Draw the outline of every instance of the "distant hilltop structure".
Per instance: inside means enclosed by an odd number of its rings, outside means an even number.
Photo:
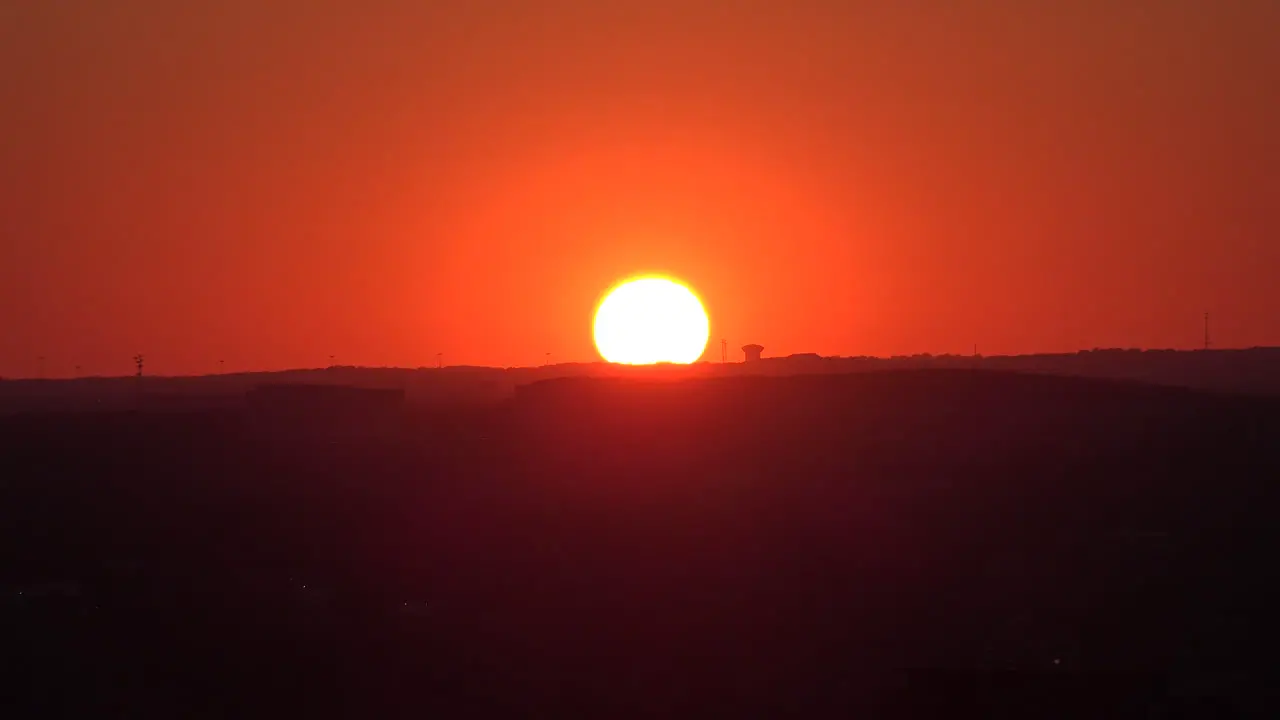
[[[763,346],[756,344],[748,344],[741,348],[745,355],[745,362],[753,362],[761,360],[761,355],[764,349]]]

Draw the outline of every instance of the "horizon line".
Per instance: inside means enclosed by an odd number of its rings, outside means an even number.
[[[195,374],[151,374],[140,376],[131,373],[106,375],[97,374],[65,375],[46,377],[16,376],[0,376],[0,382],[128,379],[141,377],[154,379],[205,378],[229,376],[310,372],[323,372],[335,370],[372,370],[414,372],[467,369],[502,371],[543,371],[558,367],[587,366],[596,365],[622,368],[685,367],[732,365],[745,365],[745,360],[723,362],[710,359],[700,359],[691,363],[657,363],[636,365],[613,363],[598,359],[589,361],[569,361],[545,365],[509,366],[461,364],[440,366],[360,365],[334,365],[310,367],[291,367],[275,369],[254,369]],[[996,354],[918,353],[907,355],[824,355],[810,352],[804,352],[762,357],[758,362],[798,359],[845,360],[878,360],[882,361],[943,358],[954,359],[982,359],[1073,356],[1104,352],[1165,353],[1199,354],[1204,353],[1226,353],[1265,350],[1280,350],[1280,345],[1259,345],[1247,347],[1174,348],[1098,347],[1073,351]]]

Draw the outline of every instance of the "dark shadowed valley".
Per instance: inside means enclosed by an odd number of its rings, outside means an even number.
[[[568,377],[527,384],[492,402],[440,407],[396,402],[401,395],[309,385],[261,390],[239,405],[198,409],[18,413],[0,420],[0,601],[9,673],[3,704],[33,715],[268,716],[675,716],[1084,717],[1231,717],[1261,714],[1274,699],[1275,516],[1280,463],[1280,399],[1110,380],[955,368],[766,376],[651,368],[621,377]]]

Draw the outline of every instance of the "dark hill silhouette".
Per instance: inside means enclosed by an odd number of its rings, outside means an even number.
[[[409,715],[691,716],[1082,717],[1264,712],[1274,698],[1270,657],[1276,590],[1276,477],[1280,477],[1280,399],[1214,394],[1135,383],[958,369],[827,375],[694,377],[660,368],[613,378],[565,378],[524,385],[508,399],[468,409],[418,409],[391,442],[325,436],[279,444],[257,434],[242,410],[41,414],[0,418],[0,573],[8,666],[19,668],[4,704],[54,714],[194,715],[312,714]]]
[[[600,363],[570,363],[539,367],[499,368],[460,366],[418,369],[347,367],[185,377],[95,377],[66,380],[0,380],[0,412],[147,409],[187,410],[240,407],[247,392],[263,384],[328,384],[402,390],[410,404],[448,409],[490,405],[509,399],[518,387],[543,380],[567,377],[711,377],[746,375],[840,374],[858,372],[915,369],[984,369],[1125,380],[1242,394],[1280,395],[1280,348],[1255,348],[1244,350],[1183,351],[1103,349],[1077,353],[1006,356],[915,355],[886,358],[862,357],[823,357],[807,353],[749,363],[700,363],[690,366],[627,367]]]

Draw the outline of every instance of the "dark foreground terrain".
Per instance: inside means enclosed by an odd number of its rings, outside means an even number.
[[[1280,402],[1104,381],[959,370],[786,377],[737,377],[666,382],[566,378],[529,385],[497,408],[408,415],[394,433],[312,437],[266,432],[241,411],[13,415],[0,420],[0,609],[6,717],[537,717],[820,717],[1266,717],[1275,699],[1276,515],[1280,461]]]

